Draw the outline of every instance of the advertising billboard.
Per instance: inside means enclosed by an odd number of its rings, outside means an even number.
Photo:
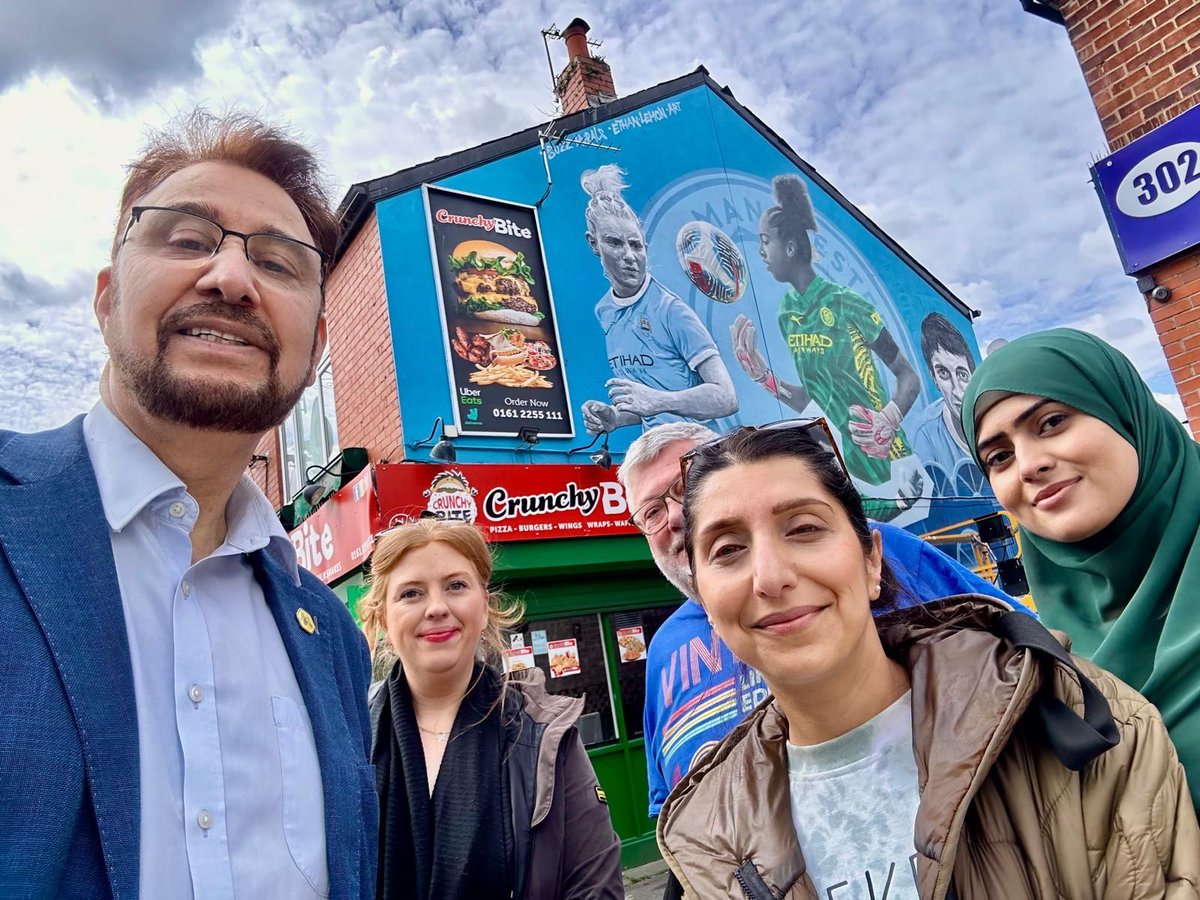
[[[435,269],[454,419],[462,433],[495,436],[515,436],[522,425],[536,425],[543,437],[571,437],[574,433],[570,403],[562,373],[563,363],[535,208],[426,186],[424,190],[431,253]]]
[[[527,210],[535,206],[546,277],[547,308],[555,327],[536,340],[557,341],[554,374],[581,434],[575,439],[557,439],[548,421],[532,450],[505,436],[456,440],[458,460],[475,463],[569,463],[587,440],[605,440],[616,460],[643,430],[668,421],[698,421],[720,431],[790,418],[822,415],[830,421],[851,475],[880,518],[927,529],[994,510],[994,500],[968,449],[957,418],[965,386],[979,359],[977,341],[963,307],[747,114],[705,83],[621,112],[540,148],[535,144],[447,175],[428,191],[458,191]],[[400,376],[401,407],[406,431],[426,432],[436,416],[457,416],[462,368],[446,375],[445,341],[457,336],[447,313],[451,274],[441,260],[449,252],[430,235],[423,191],[416,186],[379,202],[377,210],[397,363]],[[510,434],[512,420],[488,424],[488,434]]]

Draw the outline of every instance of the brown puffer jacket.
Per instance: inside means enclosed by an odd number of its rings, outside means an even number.
[[[1023,624],[1006,621],[1002,602],[973,595],[939,602],[929,612],[943,622],[918,625],[894,616],[877,622],[887,652],[907,667],[912,681],[913,737],[921,797],[914,830],[918,884],[921,898],[966,900],[1200,898],[1200,831],[1180,764],[1157,710],[1133,689],[1085,661],[1068,657],[1047,639],[1053,653],[1072,660],[1107,701],[1120,743],[1108,750],[1104,741],[1073,761],[1082,771],[1072,771],[1059,759],[1081,751],[1071,741],[1083,727],[1084,695],[1079,677],[1047,652],[1016,646],[998,635]],[[792,823],[786,756],[786,720],[770,697],[672,790],[658,818],[658,841],[664,857],[689,898],[817,899]],[[1077,715],[1057,716],[1042,711],[1058,697]],[[1095,725],[1101,701],[1095,694],[1087,718]]]

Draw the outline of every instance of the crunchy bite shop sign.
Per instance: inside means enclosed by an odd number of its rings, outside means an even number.
[[[375,466],[382,525],[386,528],[432,514],[440,519],[477,524],[492,542],[637,533],[628,521],[629,511],[624,492],[613,471],[606,471],[593,466],[550,466],[482,465],[441,466],[407,463]]]
[[[368,468],[336,492],[298,527],[288,534],[297,552],[299,564],[328,584],[353,571],[369,557],[373,546],[373,534],[377,529],[378,517],[371,482],[372,471]]]

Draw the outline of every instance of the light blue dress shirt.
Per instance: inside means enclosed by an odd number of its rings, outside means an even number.
[[[109,527],[130,647],[138,719],[140,792],[140,896],[147,898],[309,898],[329,896],[322,779],[309,719],[288,655],[247,555],[263,547],[299,580],[295,551],[265,496],[245,474],[226,504],[227,539],[214,553],[192,565],[190,534],[199,508],[185,485],[101,402],[84,419],[84,435]]]

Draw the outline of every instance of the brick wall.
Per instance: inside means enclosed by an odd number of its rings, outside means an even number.
[[[610,67],[602,60],[588,56],[573,58],[556,80],[556,92],[562,105],[563,115],[571,114],[594,106],[593,97],[600,102],[606,102],[617,97]]]
[[[377,219],[372,214],[328,277],[326,287],[326,310],[339,442],[342,447],[365,446],[371,464],[385,457],[393,461],[402,460],[404,453],[396,374],[393,357]],[[267,466],[255,465],[252,474],[277,508],[287,501],[283,494],[278,435],[275,431],[263,437],[256,452],[271,456]]]
[[[1193,0],[1061,0],[1060,9],[1111,150],[1116,150],[1200,102],[1200,3]],[[1194,433],[1200,434],[1200,250],[1190,252],[1150,270],[1158,282],[1172,290],[1172,298],[1166,302],[1146,301]]]

